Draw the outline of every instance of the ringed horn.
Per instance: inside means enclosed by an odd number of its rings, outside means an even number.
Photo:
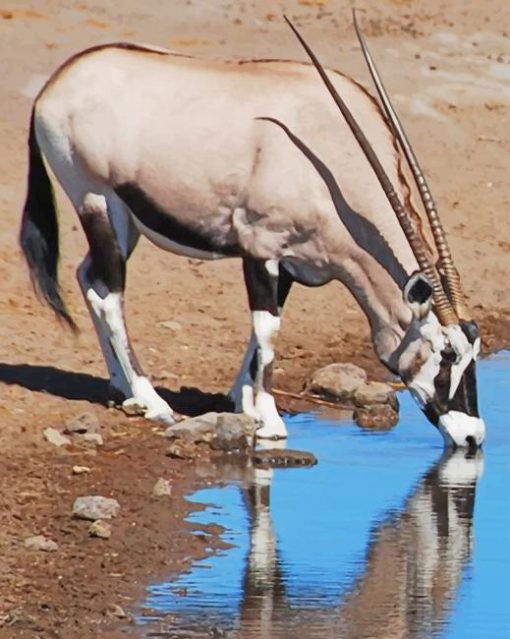
[[[371,75],[388,118],[406,158],[417,185],[431,228],[438,253],[440,274],[444,276],[446,291],[459,318],[466,319],[465,297],[462,291],[459,274],[453,263],[445,232],[438,214],[436,206],[428,184],[399,118],[392,104],[357,21],[355,8],[353,10],[353,22],[361,48]]]
[[[300,34],[288,18],[284,16],[285,20],[296,36],[307,53],[329,92],[342,114],[370,164],[395,213],[403,231],[407,238],[420,268],[430,281],[433,291],[433,297],[435,308],[438,318],[443,325],[458,323],[458,318],[443,288],[437,272],[430,261],[422,239],[417,233],[411,220],[392,185],[390,180],[369,142],[345,103],[336,90],[318,59]]]

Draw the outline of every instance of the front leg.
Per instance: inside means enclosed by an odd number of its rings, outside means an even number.
[[[243,412],[255,417],[260,424],[257,434],[259,438],[281,439],[287,437],[286,427],[277,410],[274,398],[271,393],[274,355],[273,343],[280,329],[280,320],[278,304],[278,260],[257,260],[246,257],[243,262],[244,275],[252,318],[253,336],[256,347],[256,355],[251,361],[249,374],[253,382],[253,386],[243,385],[241,394]]]

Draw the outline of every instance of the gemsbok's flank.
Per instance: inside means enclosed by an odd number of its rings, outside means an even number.
[[[355,22],[358,37],[383,107],[356,82],[335,70],[325,70],[289,21],[313,64],[276,60],[205,60],[143,45],[121,43],[97,46],[74,55],[53,74],[34,102],[30,126],[28,190],[19,238],[37,290],[61,318],[74,325],[60,294],[57,276],[58,226],[52,190],[44,159],[75,207],[90,247],[76,274],[95,325],[113,389],[152,420],[173,423],[172,409],[157,393],[142,370],[129,343],[123,311],[126,263],[141,233],[159,247],[186,256],[206,259],[242,257],[253,327],[247,353],[231,393],[237,409],[257,418],[260,438],[285,438],[287,433],[272,396],[273,342],[280,327],[280,313],[293,282],[315,287],[337,279],[351,291],[369,320],[375,350],[381,361],[404,381],[429,420],[440,430],[449,446],[479,447],[486,427],[478,412],[475,368],[480,346],[479,330],[467,313],[464,297],[431,193]],[[406,161],[422,199],[433,242],[427,240],[403,170]]]

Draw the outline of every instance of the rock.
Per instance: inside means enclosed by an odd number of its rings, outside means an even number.
[[[109,604],[106,610],[106,614],[111,617],[122,619],[126,618],[126,614],[122,607],[117,604]]]
[[[41,535],[37,535],[25,539],[24,542],[25,547],[31,550],[35,550],[49,552],[54,552],[58,550],[58,544],[52,540]]]
[[[86,433],[82,436],[84,442],[97,446],[102,446],[104,442],[103,439],[102,435],[99,433]]]
[[[173,320],[167,320],[159,322],[159,325],[165,328],[169,329],[173,331],[178,331],[182,329],[182,325],[178,322]]]
[[[51,444],[58,447],[66,446],[72,444],[71,440],[67,437],[61,434],[56,428],[48,427],[43,431],[43,435],[46,440]]]
[[[354,394],[353,399],[356,406],[363,407],[378,404],[388,404],[396,409],[398,404],[396,397],[396,393],[394,389],[387,384],[380,382],[369,382],[357,388]]]
[[[279,467],[291,467],[312,466],[317,464],[317,459],[313,454],[305,451],[301,451],[286,449],[271,448],[273,449],[264,449],[258,450],[253,453],[251,458],[254,465],[258,467],[268,468]]]
[[[69,434],[74,434],[97,433],[100,428],[100,424],[96,414],[89,412],[84,412],[66,422],[65,432]]]
[[[180,422],[167,428],[165,432],[165,438],[194,443],[206,442],[213,450],[219,450],[227,452],[247,450],[252,444],[256,427],[255,421],[246,415],[229,413],[217,413],[212,412]]]
[[[386,430],[397,424],[399,415],[397,410],[389,404],[374,404],[363,407],[356,408],[353,416],[355,421],[359,426],[376,430]]]
[[[91,524],[88,530],[90,536],[99,538],[104,539],[110,539],[112,532],[112,528],[110,524],[100,519],[98,519]]]
[[[315,372],[306,384],[305,389],[307,391],[335,401],[343,401],[351,399],[353,395],[358,388],[366,383],[367,376],[364,370],[354,364],[348,363],[336,363],[327,366]]]
[[[76,465],[72,467],[72,474],[77,475],[85,474],[91,472],[90,468],[86,466],[82,466]]]
[[[185,460],[194,458],[194,445],[189,442],[182,442],[177,440],[171,443],[168,447],[166,451],[166,456],[176,459],[180,459]]]
[[[73,505],[72,514],[77,518],[95,521],[99,519],[110,519],[116,517],[120,511],[120,506],[117,500],[100,496],[83,496],[76,499]]]
[[[169,480],[163,478],[159,478],[155,484],[152,490],[152,495],[157,497],[164,496],[170,496],[172,492],[172,487]]]

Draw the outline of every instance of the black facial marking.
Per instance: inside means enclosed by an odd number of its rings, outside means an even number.
[[[427,417],[433,424],[437,426],[440,416],[450,411],[458,411],[470,416],[479,418],[477,395],[476,376],[476,365],[474,361],[471,361],[464,371],[461,380],[453,398],[449,399],[450,386],[451,382],[451,364],[446,360],[449,358],[443,358],[439,372],[434,381],[435,392],[434,399],[425,406],[423,410]]]
[[[474,361],[471,361],[465,370],[458,388],[454,396],[449,404],[449,409],[463,412],[470,416],[476,417],[480,417],[478,408],[476,376],[476,366]]]
[[[109,292],[120,292],[124,290],[125,280],[125,261],[122,256],[114,231],[107,216],[95,211],[82,211],[79,216],[90,247],[91,264],[88,275],[90,281],[103,286],[106,290],[105,295]]]
[[[125,183],[115,187],[115,192],[126,204],[135,216],[145,226],[151,230],[182,246],[206,252],[217,253],[227,256],[240,256],[241,252],[240,247],[235,243],[223,242],[205,236],[195,229],[188,227],[172,217],[170,213],[164,210],[135,184],[131,183]]]
[[[480,336],[479,328],[476,322],[472,321],[460,321],[460,327],[462,331],[471,345],[475,344],[474,343]]]

